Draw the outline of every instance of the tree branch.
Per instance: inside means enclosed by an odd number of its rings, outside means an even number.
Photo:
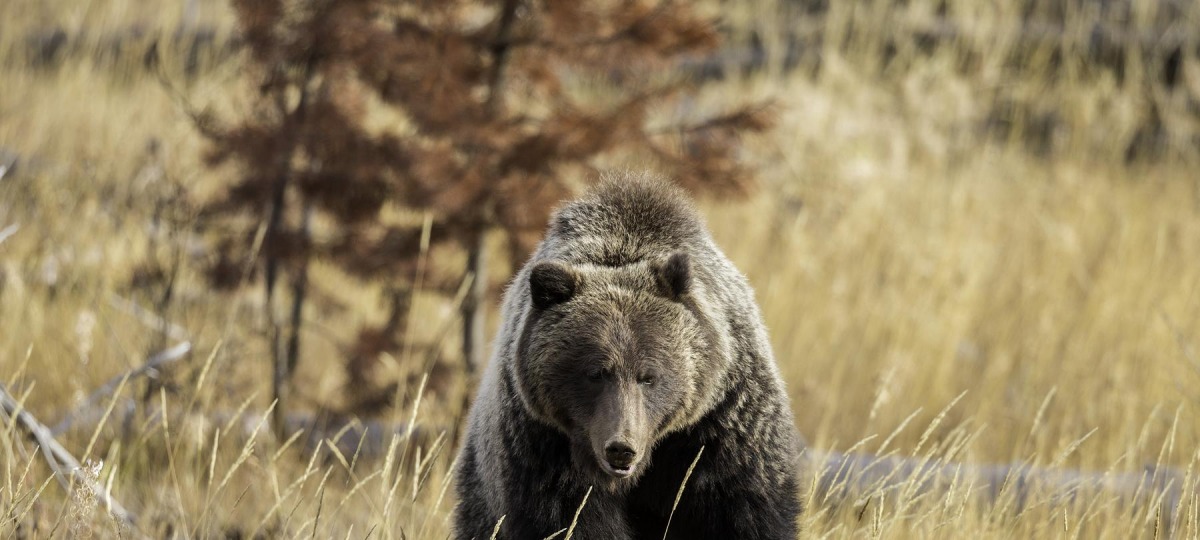
[[[134,369],[113,377],[108,380],[106,384],[88,396],[86,400],[63,418],[50,432],[54,436],[60,435],[69,430],[81,417],[90,416],[99,402],[114,393],[123,381],[129,380],[146,375],[155,376],[159,368],[177,361],[186,356],[192,349],[191,341],[183,341],[150,357],[145,363]]]
[[[171,339],[177,341],[186,341],[189,333],[183,328],[144,308],[132,301],[114,294],[109,297],[110,305],[126,312],[151,329],[164,332]]]

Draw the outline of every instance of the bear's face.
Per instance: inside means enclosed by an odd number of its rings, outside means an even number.
[[[535,415],[553,424],[571,438],[574,464],[580,469],[597,477],[601,485],[615,485],[640,475],[657,440],[674,429],[695,406],[696,387],[705,379],[698,371],[709,344],[703,326],[686,303],[691,281],[687,255],[677,254],[662,261],[618,268],[600,267],[572,267],[556,262],[540,263],[531,270],[530,284],[533,306],[521,338],[515,371],[522,396]]]

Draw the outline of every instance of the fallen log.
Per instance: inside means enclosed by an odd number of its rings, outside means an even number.
[[[973,496],[990,505],[1010,503],[1015,513],[1044,502],[1068,504],[1087,496],[1113,496],[1124,506],[1149,509],[1150,515],[1159,515],[1167,531],[1172,529],[1185,496],[1197,494],[1197,480],[1182,471],[1167,467],[1148,467],[1141,472],[1115,473],[1091,472],[1015,464],[972,465],[941,460],[816,451],[808,450],[802,458],[802,467],[811,475],[815,506],[852,504],[858,507],[868,504],[868,500],[901,495],[911,497],[933,493],[946,495],[954,485],[970,486]]]
[[[103,501],[107,511],[120,522],[136,530],[137,518],[118,501],[92,476],[84,472],[84,466],[54,438],[49,429],[39,421],[8,393],[4,386],[0,384],[0,407],[6,419],[19,425],[35,441],[47,464],[59,482],[68,492],[81,486]]]

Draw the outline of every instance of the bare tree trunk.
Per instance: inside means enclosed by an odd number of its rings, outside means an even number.
[[[471,277],[471,284],[461,306],[462,327],[462,348],[465,365],[468,374],[473,376],[483,364],[485,345],[484,328],[485,302],[487,286],[487,276],[485,242],[485,233],[482,228],[474,233],[469,241],[468,250],[467,272]]]
[[[281,178],[277,183],[267,227],[266,237],[267,241],[264,283],[265,309],[268,320],[271,346],[272,384],[272,397],[275,401],[272,427],[278,440],[285,440],[282,421],[286,409],[287,371],[286,359],[283,353],[282,327],[276,317],[274,305],[274,292],[279,273],[280,262],[271,245],[278,230],[286,199],[286,182]]]
[[[306,300],[310,260],[310,256],[308,252],[311,234],[311,219],[313,210],[310,200],[304,203],[302,222],[300,231],[303,254],[292,289],[293,301],[291,313],[289,342],[287,348],[287,370],[289,374],[294,371],[298,360],[300,337],[300,332],[302,324],[303,306]]]
[[[473,376],[484,363],[484,321],[487,285],[485,239],[491,212],[484,209],[479,223],[468,240],[467,249],[468,260],[466,270],[472,281],[461,307],[463,329],[462,336],[462,347],[464,362],[468,375]],[[503,114],[502,88],[510,51],[510,37],[520,0],[506,0],[500,14],[499,27],[491,49],[493,59],[488,84],[488,96],[485,105],[489,115],[495,120]]]
[[[286,429],[284,422],[288,404],[290,375],[298,353],[300,324],[296,314],[302,310],[305,295],[296,293],[297,289],[307,290],[307,253],[302,263],[300,273],[293,284],[291,335],[285,345],[282,324],[276,319],[273,300],[275,285],[278,280],[281,262],[273,244],[284,222],[287,199],[287,191],[294,174],[292,161],[299,144],[294,128],[285,131],[286,148],[280,155],[281,172],[273,187],[272,200],[269,210],[264,246],[266,259],[264,283],[266,307],[270,328],[272,371],[272,397],[276,401],[272,416],[272,429],[276,437],[281,441],[285,439]],[[297,126],[304,124],[311,83],[314,75],[315,58],[309,58],[303,76],[298,83],[300,94],[297,105],[289,111],[286,98],[282,92],[276,96],[276,104],[286,124]],[[306,200],[301,219],[303,241],[307,243],[311,207]]]
[[[488,83],[489,93],[485,106],[493,118],[497,118],[502,111],[501,88],[503,81],[511,46],[510,41],[512,28],[521,0],[506,0],[500,15],[499,27],[496,38],[492,45],[493,64]]]
[[[310,258],[307,251],[309,246],[312,209],[311,202],[305,201],[300,231],[302,247],[305,251],[301,256],[301,261],[292,285],[292,301],[289,324],[289,334],[283,358],[277,357],[273,379],[275,396],[278,402],[273,412],[272,424],[279,440],[286,440],[286,412],[283,406],[290,396],[290,387],[288,383],[297,366],[300,348],[300,337],[303,320],[303,308],[306,301]],[[276,332],[277,336],[282,332]]]

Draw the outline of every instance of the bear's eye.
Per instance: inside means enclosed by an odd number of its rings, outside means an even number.
[[[594,382],[598,382],[604,379],[606,374],[606,371],[602,369],[595,369],[588,372],[587,375],[588,380]]]
[[[654,385],[656,381],[656,377],[652,374],[644,374],[638,377],[638,384],[649,386]]]

